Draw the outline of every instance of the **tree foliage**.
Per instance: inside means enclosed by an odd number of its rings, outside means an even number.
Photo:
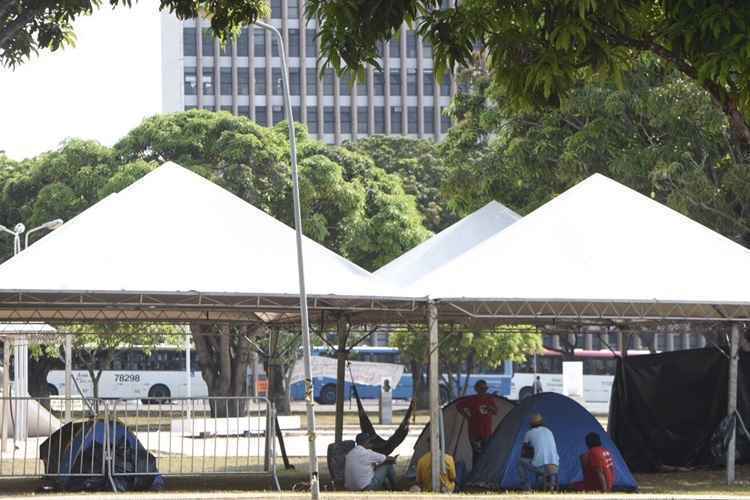
[[[464,73],[466,91],[453,100],[452,109],[456,123],[441,148],[449,171],[445,184],[446,195],[459,213],[467,213],[491,199],[499,199],[523,215],[594,172],[602,173],[674,208],[745,245],[750,242],[746,219],[749,197],[747,160],[734,137],[726,117],[713,104],[707,92],[679,72],[666,68],[646,57],[638,67],[624,73],[622,88],[606,80],[584,83],[566,92],[557,105],[531,110],[518,110],[504,92],[480,66]]]
[[[647,2],[574,0],[493,1],[465,0],[456,3],[456,7],[440,9],[440,0],[411,0],[400,2],[385,0],[311,0],[308,5],[308,15],[321,18],[321,57],[338,70],[345,68],[360,70],[366,64],[378,65],[377,42],[395,37],[403,22],[411,23],[432,44],[435,62],[439,69],[468,66],[477,47],[489,55],[489,68],[494,81],[516,107],[558,104],[568,91],[577,87],[581,81],[602,77],[621,83],[625,74],[645,55],[655,57],[663,69],[673,70],[702,87],[710,96],[715,106],[725,114],[736,137],[746,145],[750,143],[748,120],[750,101],[750,5],[745,0],[662,0]]]
[[[43,50],[55,51],[61,48],[75,43],[74,23],[77,18],[90,15],[97,9],[105,5],[115,8],[132,6],[134,0],[1,0],[0,5],[0,65],[13,67],[24,62],[31,55]],[[180,19],[192,19],[201,14],[210,19],[212,31],[224,42],[236,35],[241,26],[253,23],[259,18],[268,17],[270,11],[266,0],[238,0],[226,1],[186,0],[160,0],[159,10],[173,13]]]

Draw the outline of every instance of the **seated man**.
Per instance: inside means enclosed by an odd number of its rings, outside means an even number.
[[[559,458],[554,437],[551,431],[543,425],[544,421],[541,415],[536,414],[531,417],[530,424],[531,429],[526,434],[523,441],[524,448],[529,451],[529,456],[522,455],[519,461],[519,474],[521,482],[526,490],[531,490],[539,477],[544,479],[544,489],[549,490],[556,490],[559,464]]]
[[[358,491],[369,490],[374,491],[387,489],[394,490],[396,485],[396,480],[394,466],[395,458],[386,456],[369,449],[368,444],[370,437],[368,433],[359,433],[356,438],[356,446],[346,455],[345,464],[345,488],[350,491]]]
[[[416,481],[419,486],[421,491],[432,491],[432,456],[430,450],[421,457],[417,463],[416,472]],[[456,481],[456,469],[453,457],[448,454],[444,454],[445,472],[441,474],[440,480],[441,482],[441,492],[448,493],[455,491]]]
[[[586,435],[585,441],[589,451],[580,456],[583,473],[583,491],[611,492],[614,484],[615,477],[614,462],[611,454],[606,448],[602,447],[601,438],[597,433],[593,432]]]

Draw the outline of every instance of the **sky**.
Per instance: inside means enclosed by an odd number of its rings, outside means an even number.
[[[120,8],[114,11],[106,7],[76,22],[77,46],[62,49],[54,53],[42,53],[14,70],[0,68],[0,149],[10,157],[19,160],[56,148],[65,138],[76,137],[95,140],[110,146],[146,117],[161,111],[161,64],[160,19],[156,0],[136,3],[132,9]]]

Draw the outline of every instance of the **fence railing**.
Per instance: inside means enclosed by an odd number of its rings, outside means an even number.
[[[0,477],[47,477],[52,479],[99,478],[106,480],[115,487],[116,479],[138,476],[189,476],[269,474],[278,490],[276,467],[275,412],[270,400],[262,397],[223,397],[131,399],[80,401],[66,401],[62,398],[13,398],[0,399],[0,433],[7,439],[0,439]],[[27,439],[16,438],[16,431],[24,432],[17,418],[20,414],[25,416]],[[63,423],[64,407],[72,414],[72,420]]]

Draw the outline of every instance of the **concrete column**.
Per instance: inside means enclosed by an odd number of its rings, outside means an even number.
[[[234,115],[238,115],[239,98],[238,93],[238,75],[237,52],[237,41],[232,39],[231,46],[231,63],[232,85],[232,112]],[[242,36],[242,32],[240,32],[240,36]]]
[[[352,87],[350,91],[350,102],[351,124],[352,127],[350,136],[351,136],[352,141],[356,141],[357,137],[358,117],[358,80],[353,78],[352,83]]]
[[[320,77],[320,73],[321,69],[319,60],[316,58],[316,78],[318,78],[318,83],[316,87],[317,91],[318,129],[318,139],[322,140],[324,132],[324,117],[323,94],[323,86]],[[320,39],[316,36],[317,53],[320,54]]]
[[[666,350],[667,352],[671,352],[675,350],[674,343],[674,338],[675,334],[671,333],[665,333],[666,337]]]
[[[28,413],[28,399],[28,338],[25,336],[20,336],[14,340],[14,363],[15,385],[15,393],[16,397],[25,399],[19,399],[16,404],[14,440],[26,441],[28,435],[27,431]]]
[[[219,112],[221,109],[221,73],[220,69],[221,51],[221,47],[218,39],[214,37],[214,55],[213,59],[214,77],[214,111]]]
[[[300,121],[306,125],[307,125],[307,57],[306,51],[307,31],[307,21],[304,15],[305,13],[305,0],[299,0],[299,11],[300,55]]]
[[[737,409],[738,360],[738,349],[740,337],[739,325],[735,323],[731,327],[730,350],[729,375],[728,388],[728,403],[727,412],[728,416],[734,415]],[[726,474],[727,484],[733,484],[735,480],[736,438],[736,421],[731,432],[727,451]]]
[[[443,462],[440,447],[440,416],[441,410],[439,396],[439,366],[438,347],[439,343],[438,328],[438,315],[436,306],[433,302],[429,302],[428,308],[429,346],[430,346],[429,361],[429,392],[430,414],[430,448],[432,459],[431,469],[432,473],[432,488],[433,492],[440,492],[440,474]]]
[[[272,47],[273,39],[270,31],[264,29],[265,41],[266,63],[265,67],[266,77],[266,120],[267,126],[272,127],[273,125],[273,110],[272,99],[274,83],[272,79]],[[270,19],[266,21],[270,23]]]
[[[197,109],[203,109],[203,56],[202,27],[201,18],[196,18],[196,64],[197,94]]]
[[[407,78],[408,74],[407,67],[407,25],[405,23],[401,25],[400,31],[401,33],[399,42],[401,48],[400,53],[401,73],[400,71],[401,80],[400,84],[401,96],[401,105],[402,113],[401,117],[402,125],[402,135],[408,135],[408,117],[407,94]]]
[[[10,414],[10,364],[12,343],[7,336],[3,341],[3,375],[2,380],[3,398],[2,411],[0,411],[0,418],[2,426],[0,430],[0,452],[4,452],[9,445],[8,438],[9,418],[7,418]]]
[[[64,346],[65,364],[64,394],[65,400],[65,421],[68,422],[72,420],[72,403],[71,399],[73,382],[72,377],[72,334],[66,334]]]
[[[418,115],[417,120],[418,134],[420,138],[424,138],[424,104],[423,99],[424,97],[423,92],[424,88],[423,61],[423,41],[421,37],[417,36],[417,95],[417,113]]]
[[[375,123],[374,112],[374,69],[371,65],[367,65],[367,84],[368,94],[367,98],[368,114],[368,128],[369,134],[374,134]]]
[[[341,133],[340,110],[340,79],[338,75],[334,71],[334,122],[335,126],[334,131],[334,141],[337,145],[341,143]]]
[[[593,334],[587,332],[583,334],[584,340],[584,348],[587,350],[592,350],[593,348]]]
[[[382,64],[384,79],[384,100],[385,122],[385,134],[391,134],[391,122],[390,107],[391,107],[390,96],[390,44],[395,42],[388,42],[384,42],[383,47],[383,66]]]
[[[435,71],[433,68],[433,77],[434,81],[433,94],[433,107],[434,111],[433,116],[433,123],[434,137],[436,141],[440,139],[441,133],[441,119],[440,96],[441,88]]]
[[[254,45],[255,37],[255,29],[260,29],[252,26],[248,26],[249,48],[248,68],[249,76],[249,111],[251,120],[255,121],[256,117],[255,110],[255,55],[255,49]]]

